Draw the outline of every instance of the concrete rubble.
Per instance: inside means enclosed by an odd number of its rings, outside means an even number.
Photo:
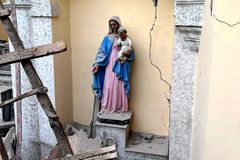
[[[97,136],[96,138],[92,139],[90,138],[88,139],[86,132],[82,131],[84,130],[80,130],[73,135],[68,137],[70,144],[72,148],[74,154],[77,154],[93,150],[97,149],[102,148],[102,140],[101,138]]]

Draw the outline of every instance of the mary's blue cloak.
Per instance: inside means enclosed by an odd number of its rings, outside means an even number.
[[[112,52],[112,47],[114,42],[114,38],[112,38],[108,35],[106,36],[105,36],[103,40],[96,56],[95,62],[98,66],[99,67],[97,72],[93,74],[93,84],[92,86],[96,93],[99,99],[101,99],[102,95],[102,92],[104,84],[105,70],[110,58],[111,50]],[[129,80],[130,77],[131,63],[134,59],[134,50],[132,49],[131,53],[126,62],[122,63],[122,65],[119,61],[115,61],[113,69],[114,74],[115,73],[119,80],[121,80],[124,82],[124,86],[126,91],[126,95],[128,96],[130,92],[130,84]]]

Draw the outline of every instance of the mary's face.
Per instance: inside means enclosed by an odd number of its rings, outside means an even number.
[[[109,24],[111,29],[113,33],[117,33],[117,32],[119,28],[119,24],[115,21],[110,21]]]

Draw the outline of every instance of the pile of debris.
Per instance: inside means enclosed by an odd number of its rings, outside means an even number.
[[[101,160],[114,159],[118,157],[116,150],[116,145],[111,146],[107,147],[103,147],[104,144],[102,139],[101,138],[97,136],[96,138],[88,138],[86,131],[82,129],[78,130],[70,125],[67,125],[67,127],[65,130],[68,137],[69,142],[73,151],[74,155],[68,155],[65,157],[57,159],[55,160],[80,160],[78,159],[87,160],[89,159],[94,160]],[[5,147],[8,158],[9,159],[14,159],[15,154],[16,150],[16,138],[15,129],[13,126],[3,138],[3,143]],[[59,155],[60,150],[56,146],[49,154],[45,159],[46,160],[52,160]],[[0,152],[2,148],[1,147]]]
[[[87,131],[83,129],[79,130],[68,124],[65,130],[65,131],[68,136],[68,139],[74,154],[75,155],[68,155],[65,157],[57,159],[58,160],[80,160],[78,159],[87,160],[89,159],[94,160],[104,160],[117,158],[116,146],[115,145],[107,147],[103,147],[103,141],[100,137],[92,138],[88,138]],[[54,159],[60,150],[56,149],[53,149],[49,155],[45,160],[49,160]]]
[[[68,136],[69,142],[73,151],[74,154],[78,154],[81,153],[86,152],[97,149],[102,148],[102,140],[101,138],[97,136],[98,137],[91,139],[93,138],[88,138],[88,137],[85,131],[81,129],[79,130],[76,129],[69,125],[68,130],[66,130],[66,132]],[[69,133],[69,130],[71,130],[70,135]],[[71,133],[72,131],[74,134]]]

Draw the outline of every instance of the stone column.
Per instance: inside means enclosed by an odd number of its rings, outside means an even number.
[[[192,133],[193,109],[195,92],[196,78],[196,71],[197,57],[199,44],[199,40],[201,32],[202,21],[204,1],[202,0],[175,0],[175,9],[174,13],[175,17],[175,28],[174,45],[173,62],[172,87],[171,98],[170,121],[170,128],[169,151],[169,160],[190,160],[191,158]]]
[[[52,43],[52,31],[51,16],[52,18],[51,9],[51,4],[49,0],[34,0],[30,13],[32,20],[32,29],[34,45],[35,46]],[[48,94],[53,105],[55,108],[55,90],[54,85],[55,87],[54,76],[54,67],[53,56],[48,56],[40,59],[36,59],[35,58],[34,63],[36,70],[40,77],[43,82],[44,86],[48,88]],[[38,112],[39,130],[39,140],[41,144],[40,146],[41,150],[41,156],[40,154],[41,159],[49,153],[49,152],[56,143],[57,142],[54,134],[49,124],[48,118],[47,117],[42,109],[41,104],[37,103]]]
[[[56,143],[56,139],[54,134],[50,126],[47,118],[35,96],[33,96],[22,100],[22,154],[22,159],[26,160],[41,159],[47,155],[52,148]],[[52,6],[49,0],[16,0],[17,21],[18,25],[18,32],[22,41],[23,41],[25,48],[47,44],[52,43],[52,26],[51,22],[52,14]],[[47,57],[40,58],[38,59],[32,60],[34,66],[41,79],[43,82],[44,86],[48,88],[48,94],[54,106],[55,106],[55,99],[54,92],[55,94],[54,83],[54,68],[53,59],[52,55]],[[21,87],[22,93],[24,93],[31,90],[31,86],[27,77],[23,69],[21,69]],[[13,83],[14,95],[15,97],[15,90],[16,82],[15,73],[15,69],[12,65],[12,79]],[[9,7],[9,2],[7,2],[6,6]]]

